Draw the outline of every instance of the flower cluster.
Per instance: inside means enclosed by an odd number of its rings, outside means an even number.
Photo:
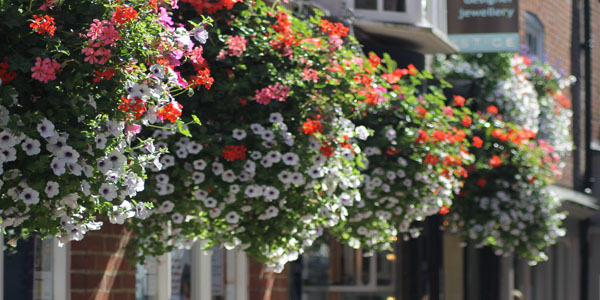
[[[196,47],[191,40],[194,29],[188,30],[183,26],[172,26],[158,22],[174,9],[168,4],[154,1],[98,2],[75,1],[67,5],[54,6],[52,1],[42,1],[39,8],[34,8],[35,2],[13,1],[0,5],[0,19],[15,19],[14,23],[0,23],[0,29],[8,34],[4,37],[11,46],[0,49],[0,57],[4,58],[0,66],[0,196],[0,218],[3,227],[20,227],[21,236],[35,234],[57,236],[62,243],[82,239],[87,231],[100,229],[103,220],[121,224],[131,217],[145,218],[148,205],[142,201],[136,201],[136,195],[144,189],[145,166],[154,162],[158,165],[160,154],[151,139],[134,139],[144,125],[164,120],[177,123],[182,108],[171,93],[188,89],[186,81],[175,68],[187,61]]]
[[[220,39],[221,49],[206,49],[205,58],[219,80],[208,90],[199,92],[182,102],[189,111],[199,116],[203,127],[190,127],[193,138],[182,138],[167,131],[152,136],[172,154],[161,157],[162,170],[152,168],[143,196],[155,202],[149,218],[132,224],[136,237],[133,248],[143,248],[142,254],[158,254],[172,247],[186,246],[196,239],[205,239],[208,246],[216,244],[242,249],[279,271],[287,261],[294,260],[325,230],[345,221],[348,206],[355,204],[347,198],[361,198],[357,188],[361,181],[356,164],[362,156],[355,137],[364,138],[369,135],[347,118],[359,112],[365,104],[354,100],[354,73],[366,71],[360,65],[351,63],[351,58],[361,56],[357,46],[338,47],[332,52],[328,44],[330,36],[320,30],[321,21],[311,22],[298,20],[282,7],[270,8],[258,1],[252,8],[244,8],[244,19],[229,12],[213,16],[218,22],[208,31]],[[156,229],[165,227],[170,224],[170,231],[158,236],[154,234]],[[332,27],[342,32],[346,28],[339,24]],[[333,62],[338,69],[327,69]]]
[[[571,114],[569,103],[559,91],[572,83],[572,78],[563,76],[548,64],[523,56],[510,54],[457,55],[447,58],[438,57],[435,65],[438,72],[452,78],[469,79],[473,86],[467,104],[479,111],[479,116],[473,118],[471,128],[473,132],[471,152],[475,154],[476,162],[467,168],[470,172],[469,177],[451,209],[447,225],[453,230],[460,230],[464,237],[472,239],[480,246],[492,246],[498,254],[507,254],[514,251],[532,262],[546,259],[545,248],[555,243],[557,238],[565,234],[561,226],[563,214],[556,212],[560,203],[547,187],[561,176],[561,156],[571,150],[569,130]]]
[[[362,160],[361,198],[356,205],[348,208],[348,221],[337,227],[334,233],[337,238],[356,248],[383,250],[391,248],[391,244],[400,235],[405,239],[418,237],[420,233],[419,222],[432,215],[447,213],[448,208],[452,203],[453,196],[459,189],[461,180],[468,176],[465,166],[474,160],[468,151],[469,142],[466,137],[471,123],[470,111],[464,107],[464,103],[456,96],[454,107],[446,105],[446,101],[440,89],[432,87],[430,93],[420,94],[415,85],[430,75],[426,71],[422,73],[412,69],[398,69],[385,74],[382,78],[375,78],[379,84],[399,84],[398,99],[385,101],[372,108],[369,115],[357,121],[365,131],[372,130],[374,135],[359,143],[365,155]],[[376,57],[371,53],[371,61],[376,61]],[[397,77],[390,80],[390,73]],[[407,74],[411,77],[401,77]]]
[[[542,142],[538,144],[535,140],[535,135],[530,131],[511,127],[510,123],[506,123],[481,116],[476,122],[473,139],[477,138],[484,142],[473,144],[472,150],[478,160],[469,168],[473,170],[452,207],[446,225],[454,232],[459,230],[464,237],[475,241],[478,247],[491,246],[498,255],[509,254],[515,252],[533,263],[547,259],[545,249],[566,233],[560,226],[565,215],[557,211],[561,202],[547,187],[556,178],[557,164],[560,160],[557,154],[551,155],[546,144]]]

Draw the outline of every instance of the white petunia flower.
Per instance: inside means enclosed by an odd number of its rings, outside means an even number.
[[[160,163],[163,165],[164,169],[175,165],[175,159],[173,156],[169,155],[163,155],[160,159]]]
[[[155,76],[160,79],[163,79],[165,75],[165,70],[163,66],[159,64],[155,64],[151,66],[150,65],[149,71]]]
[[[207,164],[204,160],[200,159],[193,161],[193,166],[195,170],[204,170],[206,168]]]
[[[287,184],[292,182],[292,173],[286,170],[282,170],[278,175],[278,178],[282,183]]]
[[[31,188],[27,187],[19,194],[19,198],[27,205],[33,205],[39,203],[39,192]]]
[[[253,198],[260,197],[262,194],[262,187],[261,187],[257,185],[250,185],[246,187],[245,192],[246,196]]]
[[[365,126],[361,125],[355,128],[355,132],[356,136],[357,137],[362,140],[366,140],[369,136],[370,135],[368,130]]]
[[[67,163],[66,165],[71,173],[76,176],[81,176],[82,174],[83,169],[81,165],[77,163]]]
[[[168,213],[172,211],[175,205],[174,204],[174,203],[168,200],[166,200],[160,205],[159,210],[162,213]]]
[[[98,170],[103,174],[107,174],[110,170],[112,167],[112,165],[109,160],[105,158],[98,161],[97,166]],[[62,165],[64,166],[64,162]],[[54,160],[53,161],[54,163]],[[53,168],[54,170],[54,167]]]
[[[235,184],[233,184],[229,186],[229,193],[233,194],[237,194],[240,190],[240,189],[239,185]]]
[[[386,138],[387,138],[391,141],[396,139],[397,135],[396,131],[392,128],[390,128],[386,130],[385,134]]]
[[[232,132],[232,137],[237,140],[240,140],[244,139],[247,135],[245,131],[241,129],[234,129]]]
[[[275,138],[275,134],[270,130],[263,130],[260,135],[261,135],[261,138],[266,141],[273,141]]]
[[[72,209],[77,209],[78,205],[77,203],[78,197],[77,193],[71,193],[66,195],[60,200],[60,204],[68,207]]]
[[[123,134],[123,129],[125,128],[124,123],[125,122],[107,121],[106,124],[106,126],[108,130],[114,137],[118,137]]]
[[[76,163],[79,157],[79,153],[71,147],[66,145],[59,149],[59,150],[56,157],[62,161],[66,163]]]
[[[236,177],[233,171],[231,170],[227,170],[222,173],[221,178],[224,181],[229,183],[233,183],[235,181]]]
[[[95,136],[95,138],[96,148],[101,150],[105,149],[107,141],[107,139],[106,134],[102,133],[100,133]]]
[[[208,31],[204,28],[205,27],[201,25],[196,27],[191,31],[192,35],[200,44],[204,44],[207,42],[209,35]]]
[[[194,183],[195,184],[199,184],[203,182],[204,182],[205,178],[205,174],[200,172],[193,172],[192,175],[192,180]]]
[[[209,213],[209,216],[212,218],[216,218],[220,215],[222,210],[221,209],[216,207],[216,208],[211,209]]]
[[[239,219],[239,215],[236,212],[232,211],[233,212],[229,212],[225,217],[226,221],[230,224],[234,224],[238,223]]]
[[[319,178],[324,176],[325,174],[321,166],[316,165],[312,165],[307,172],[307,174],[313,178]]]
[[[157,174],[155,178],[158,184],[168,184],[169,182],[169,176],[167,174],[161,173],[159,174]]]
[[[59,184],[56,182],[52,181],[48,181],[44,190],[46,194],[49,198],[53,198],[55,196],[59,194]]]
[[[264,158],[268,159],[271,163],[278,163],[281,161],[281,157],[282,157],[281,153],[277,151],[269,151],[265,156]]]
[[[188,143],[186,146],[187,151],[191,154],[198,154],[201,150],[202,152],[203,147],[202,145],[192,141],[193,142]]]
[[[56,157],[54,158],[53,158],[50,165],[53,171],[53,172],[56,176],[60,176],[66,172],[65,163]]]
[[[283,122],[283,118],[281,114],[277,112],[270,114],[269,121],[276,124],[281,123]]]
[[[49,138],[55,135],[56,133],[54,130],[55,128],[53,123],[46,118],[44,118],[37,126],[37,130],[43,138]]]
[[[207,198],[208,194],[207,192],[201,189],[196,189],[192,194],[195,200],[205,200]]]
[[[256,163],[250,160],[248,160],[244,165],[244,171],[245,171],[249,173],[255,173],[256,169]]]
[[[184,218],[182,214],[178,213],[174,213],[171,217],[171,218],[175,224],[181,224],[183,222]]]
[[[258,160],[262,158],[262,154],[258,151],[252,151],[250,154],[250,158],[254,160]]]
[[[305,179],[303,175],[300,173],[296,172],[292,174],[292,183],[295,185],[304,185],[305,183]]]
[[[25,153],[30,156],[35,155],[40,153],[40,142],[37,140],[29,138],[27,138],[21,145],[22,148]]]
[[[263,191],[264,198],[270,201],[276,200],[279,196],[280,191],[275,188],[275,187],[267,186],[269,187],[265,187]]]
[[[217,176],[222,174],[224,170],[223,164],[217,162],[213,162],[212,165],[212,172]]]
[[[264,168],[268,168],[272,167],[273,163],[267,156],[265,156],[261,159],[260,163]]]
[[[135,209],[136,217],[140,219],[144,219],[148,218],[151,214],[152,213],[151,210],[146,207],[146,205],[142,202],[138,202],[136,205]]]
[[[250,125],[250,127],[254,134],[259,135],[261,135],[264,130],[265,130],[263,126],[259,124],[255,123],[254,123]]]
[[[272,218],[277,216],[279,211],[277,207],[272,206],[268,207],[264,214],[266,215],[267,219]]]
[[[211,197],[207,197],[206,199],[202,200],[205,206],[205,207],[210,208],[215,208],[217,205],[217,200],[215,198]]]
[[[91,185],[86,181],[84,179],[81,183],[81,190],[84,195],[89,196],[91,193]]]
[[[296,154],[292,152],[288,152],[283,155],[282,156],[283,163],[290,166],[294,166],[298,164],[299,160],[299,156]]]
[[[103,183],[100,188],[99,190],[99,194],[106,199],[106,200],[111,201],[117,197],[117,189],[115,185],[108,183]]]
[[[18,141],[16,137],[12,134],[7,131],[4,131],[0,132],[0,149],[5,149],[14,147],[16,145]]]

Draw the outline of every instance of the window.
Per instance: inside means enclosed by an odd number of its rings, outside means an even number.
[[[384,0],[384,8],[383,6],[384,11],[402,12],[406,12],[406,1],[404,0]]]
[[[248,270],[245,254],[237,251],[229,251],[215,247],[209,252],[202,250],[198,241],[191,250],[177,249],[160,257],[154,258],[147,258],[144,265],[138,265],[136,269],[136,300],[180,300],[203,299],[219,300],[228,299],[248,299],[247,290]]]
[[[543,58],[544,54],[544,29],[543,25],[539,19],[535,14],[526,11],[525,18],[526,23],[525,34],[525,42],[526,50],[527,54],[532,55],[538,58]]]
[[[32,236],[26,240],[18,239],[16,247],[8,246],[7,241],[16,234],[18,229],[8,228],[6,237],[0,233],[0,271],[0,298],[7,299],[40,300],[67,299],[68,281],[67,271],[68,267],[68,246],[58,247],[58,243],[55,239],[50,237],[42,239],[38,236]]]
[[[416,24],[422,22],[421,18],[425,15],[425,8],[427,5],[427,1],[421,1],[413,0],[409,1],[405,0],[348,0],[348,6],[354,9],[355,15],[360,18],[364,18],[370,20],[389,22],[397,23]]]
[[[369,256],[360,249],[355,249],[342,245],[330,238],[329,240],[316,243],[303,257],[302,299],[321,300],[332,299],[363,300],[380,300],[395,299],[396,291],[394,284],[396,279],[396,254],[392,252],[380,252]]]

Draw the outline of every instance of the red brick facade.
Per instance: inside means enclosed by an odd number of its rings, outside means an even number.
[[[547,54],[548,63],[569,74],[571,71],[571,48],[572,26],[572,0],[519,0],[520,18],[520,31],[522,44],[524,44],[525,28],[526,24],[524,15],[528,12],[537,16],[544,26],[544,41],[545,45],[544,49]],[[573,159],[572,155],[566,158],[567,164],[563,172],[563,177],[559,180],[559,184],[568,187],[573,187]],[[574,112],[574,115],[583,115],[583,112]],[[578,149],[583,157],[583,149]],[[567,97],[571,96],[570,92],[566,92]],[[583,117],[578,119],[583,121]],[[580,144],[583,145],[583,139]]]
[[[288,299],[288,268],[284,269],[281,273],[277,274],[272,271],[266,271],[264,265],[255,261],[250,258],[249,269],[249,300],[284,300]]]
[[[125,230],[124,226],[115,225],[105,222],[101,230],[88,232],[84,240],[71,243],[71,267],[70,271],[71,281],[71,300],[135,300],[135,267],[124,258],[125,247],[129,240],[131,233]]]

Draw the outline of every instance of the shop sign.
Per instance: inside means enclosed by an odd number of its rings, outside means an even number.
[[[517,51],[520,49],[518,0],[448,0],[447,5],[448,35],[450,40],[457,45],[460,53]]]

